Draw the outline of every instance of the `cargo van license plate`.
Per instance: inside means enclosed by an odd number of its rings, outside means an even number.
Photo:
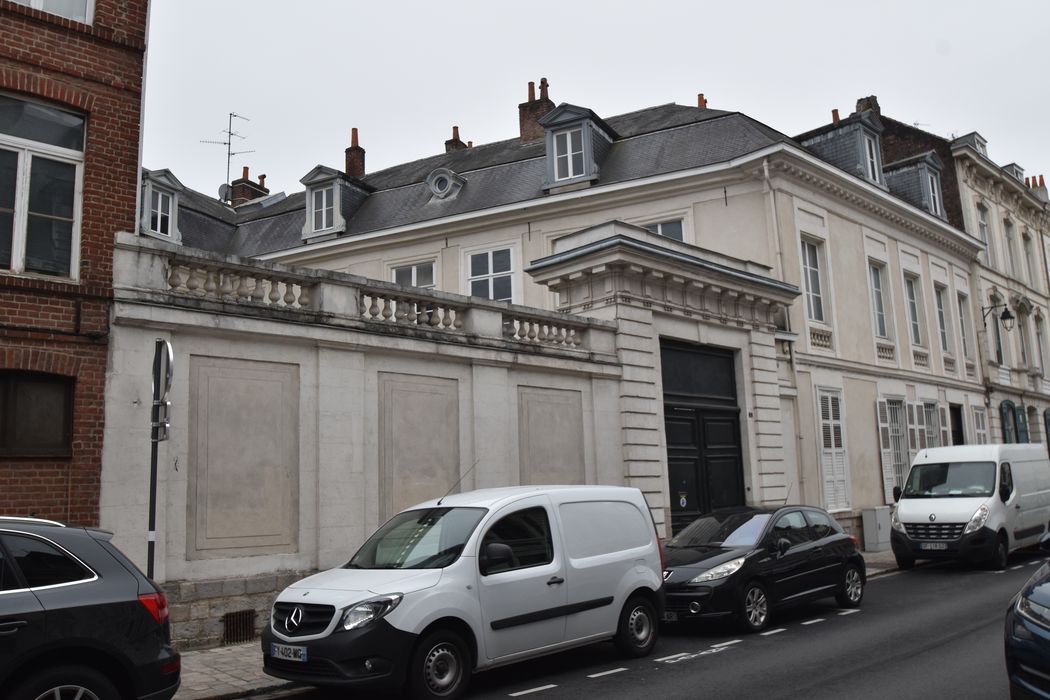
[[[273,658],[292,661],[303,662],[307,662],[307,647],[294,646],[275,643],[271,643],[271,648],[270,653]]]
[[[921,550],[947,550],[947,544],[938,542],[924,542],[919,545]]]

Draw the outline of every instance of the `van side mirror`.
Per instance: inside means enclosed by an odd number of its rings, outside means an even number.
[[[893,486],[893,498],[896,503],[900,500],[902,494],[902,490],[900,486]]]
[[[486,575],[491,571],[505,565],[510,565],[513,560],[513,551],[509,545],[499,542],[490,542],[482,549],[479,559],[479,567],[482,575]]]

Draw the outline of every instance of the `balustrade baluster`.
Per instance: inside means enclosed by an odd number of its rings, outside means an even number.
[[[384,321],[388,321],[392,317],[394,312],[391,306],[391,298],[387,296],[384,296],[383,301],[383,306],[381,314]]]
[[[296,297],[294,287],[294,283],[289,280],[285,280],[285,292],[283,299],[285,306],[292,307],[296,301]]]
[[[399,324],[404,322],[408,314],[407,310],[411,303],[403,298],[398,298],[394,300],[395,308],[395,323]]]
[[[311,308],[312,302],[312,285],[300,285],[299,306],[305,309]]]
[[[181,276],[181,267],[173,263],[169,263],[169,274],[167,280],[169,287],[176,290],[182,287],[183,283]]]
[[[215,291],[217,290],[218,286],[216,279],[217,272],[215,268],[211,267],[206,268],[206,278],[204,286],[204,290],[207,296],[215,296]]]
[[[374,319],[378,317],[380,310],[378,305],[377,298],[375,294],[369,294],[370,304],[368,308],[368,313],[367,318]]]
[[[248,275],[241,273],[243,274],[238,274],[238,282],[235,293],[239,301],[248,297],[250,293],[247,280]]]
[[[233,288],[232,284],[231,273],[220,270],[217,270],[216,274],[220,281],[219,292],[222,297],[227,297],[233,294]]]
[[[281,298],[279,287],[279,281],[275,278],[270,278],[269,280],[270,290],[267,298],[272,305],[276,305]]]
[[[457,329],[461,329],[464,325],[462,317],[462,309],[454,309],[455,313],[455,317],[453,323],[453,328]]]

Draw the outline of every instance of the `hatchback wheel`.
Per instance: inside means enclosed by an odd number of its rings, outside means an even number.
[[[438,699],[451,700],[462,696],[469,682],[472,666],[469,650],[460,635],[450,630],[438,630],[429,634],[423,639],[415,652],[410,670],[409,687],[412,698],[425,700]]]
[[[103,675],[94,669],[78,666],[68,666],[48,669],[33,675],[14,689],[10,700],[120,700],[120,695],[113,683]]]
[[[836,601],[839,606],[846,608],[856,608],[860,606],[864,590],[864,581],[859,569],[855,564],[847,564],[844,570],[838,591],[836,594]]]
[[[648,655],[656,643],[657,635],[657,625],[655,608],[647,598],[639,595],[629,599],[621,612],[618,628],[614,641],[620,652],[627,656],[634,657],[643,657]]]
[[[742,623],[747,631],[756,632],[763,630],[768,624],[770,608],[769,600],[764,587],[759,582],[750,582],[745,586],[742,594],[740,611]]]

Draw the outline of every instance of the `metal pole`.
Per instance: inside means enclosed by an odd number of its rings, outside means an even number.
[[[155,352],[153,366],[153,384],[151,412],[151,452],[147,555],[147,576],[152,579],[154,575],[154,568],[156,529],[156,507],[158,464],[158,424],[160,417],[160,403],[162,388],[161,366],[165,340],[157,339],[155,345]]]

